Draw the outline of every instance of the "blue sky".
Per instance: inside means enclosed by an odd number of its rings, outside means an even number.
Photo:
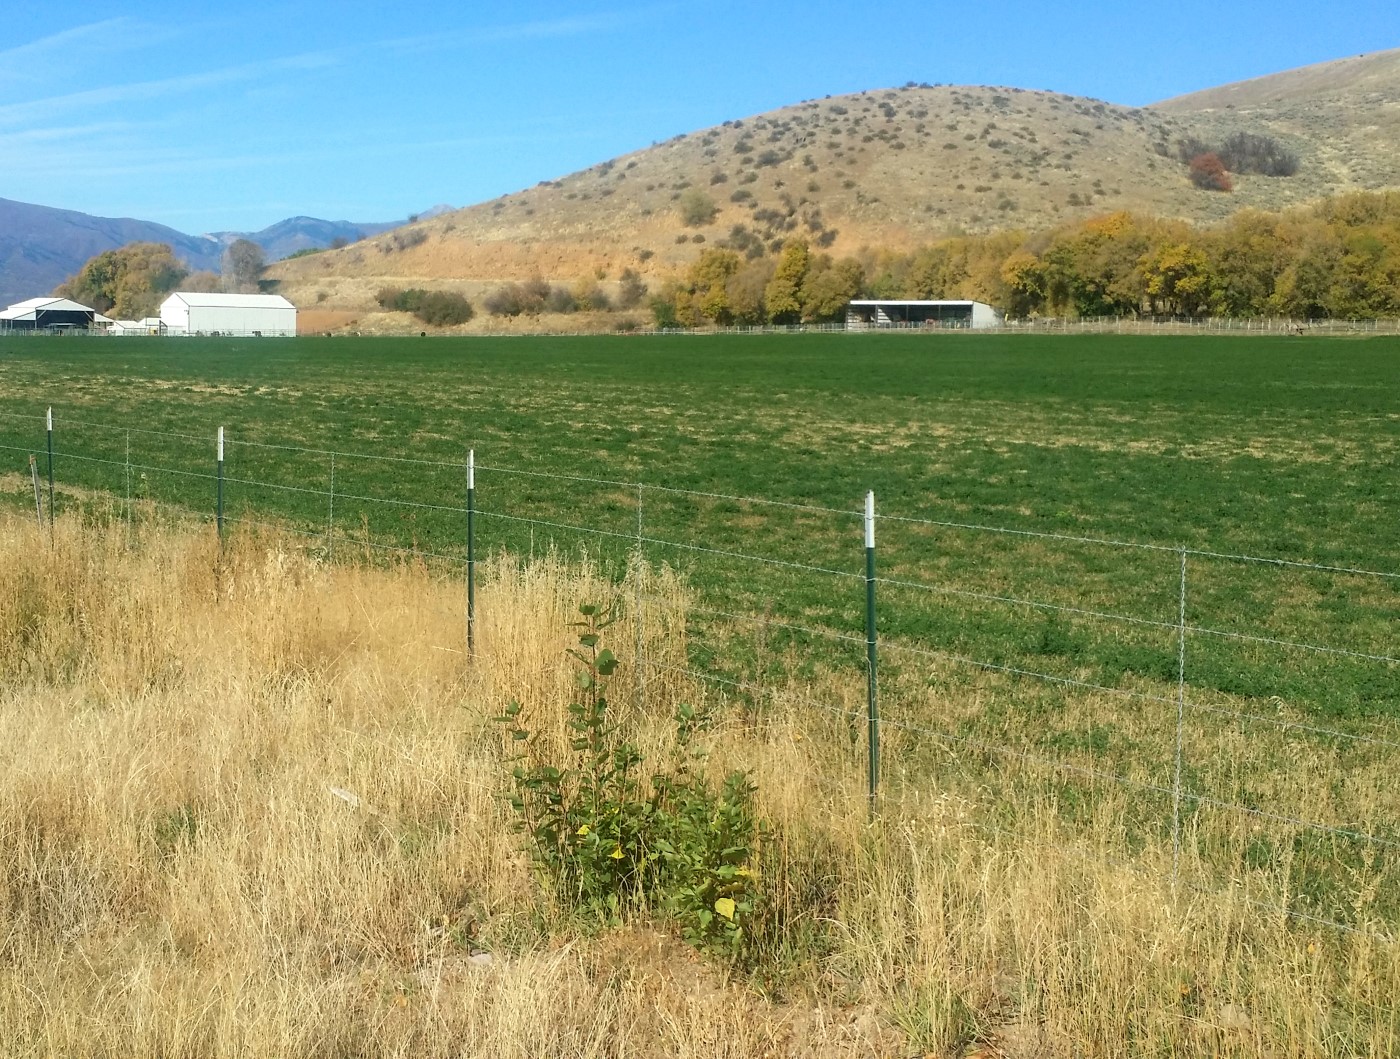
[[[685,132],[812,98],[920,81],[1052,89],[1133,105],[1327,59],[1400,46],[1400,5],[1393,0],[1180,2],[1153,6],[1095,0],[1066,4],[1025,1],[771,4],[714,0],[701,4],[535,0],[531,5],[311,0],[288,6],[228,0],[215,9],[156,1],[99,8],[67,0],[7,5],[0,42],[0,196],[99,214],[156,220],[184,231],[253,230],[295,213],[360,221],[392,220],[441,202],[462,206],[534,184]]]

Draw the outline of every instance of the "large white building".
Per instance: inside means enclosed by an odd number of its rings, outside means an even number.
[[[848,330],[862,330],[872,328],[915,328],[980,329],[1004,326],[1003,315],[990,305],[970,300],[894,300],[855,300],[848,304],[846,326]]]
[[[271,295],[176,292],[170,295],[160,307],[160,319],[168,335],[203,335],[224,334],[271,337],[293,337],[296,333],[296,307],[282,296]]]

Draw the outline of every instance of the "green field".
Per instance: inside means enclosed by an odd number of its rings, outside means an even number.
[[[308,547],[371,551],[389,545],[460,560],[465,546],[463,462],[476,449],[480,553],[558,549],[603,560],[625,584],[641,521],[645,564],[680,569],[699,596],[690,617],[687,667],[741,686],[804,681],[817,707],[856,715],[863,707],[864,560],[860,511],[867,488],[877,493],[887,779],[922,785],[1038,767],[1073,808],[1103,775],[1132,779],[1145,833],[1171,823],[1178,693],[1183,697],[1183,780],[1192,814],[1236,812],[1253,831],[1238,837],[1265,864],[1286,845],[1297,862],[1381,852],[1383,870],[1400,839],[1400,800],[1353,781],[1400,746],[1400,684],[1395,663],[1400,587],[1400,572],[1400,339],[1028,337],[839,335],[464,339],[136,340],[0,339],[0,452],[8,462],[7,503],[28,504],[27,452],[43,453],[42,411],[55,407],[59,509],[97,509],[93,490],[213,517],[214,428],[228,428],[226,504],[231,519],[275,523],[307,534]],[[1311,908],[1344,919],[1346,900],[1320,893]],[[1182,547],[1186,552],[1185,685],[1180,628]],[[756,710],[772,706],[763,693],[722,684]],[[1274,816],[1324,824],[1297,833]],[[1385,907],[1400,908],[1390,875]]]

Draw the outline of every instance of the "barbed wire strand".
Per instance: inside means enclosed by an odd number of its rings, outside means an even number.
[[[1180,553],[1183,547],[1033,530],[877,513],[876,518],[887,521],[1049,540],[1155,552]],[[1317,571],[1396,580],[1400,580],[1400,573],[1251,555],[1243,553],[1232,553],[1186,547],[1187,554],[1199,557],[1242,562],[1285,566]]]
[[[784,691],[777,691],[765,686],[700,672],[683,667],[673,666],[647,659],[640,662],[643,667],[687,676],[702,682],[759,693],[771,697],[811,706],[850,721],[857,720],[863,717],[863,707],[845,709],[817,699]]]
[[[814,628],[787,623],[755,615],[745,615],[688,604],[683,607],[687,617],[693,614],[722,618],[748,624],[756,624],[831,640],[856,644],[863,646],[867,643],[864,637],[841,633],[835,630]],[[674,602],[666,597],[644,594],[642,598],[648,602],[659,603],[667,603]]]
[[[1048,603],[1016,597],[983,593],[900,579],[876,577],[876,584],[927,591],[931,593],[1032,608],[1040,610],[1072,614],[1078,616],[1129,624],[1174,630],[1178,629],[1178,624],[1108,612],[1098,611],[1066,605]]]
[[[1183,547],[1116,539],[883,513],[877,513],[876,518],[886,521],[1121,548],[1158,552],[1180,552]],[[855,510],[701,491],[661,485],[533,471],[496,465],[478,464],[478,469],[500,473],[630,488],[642,488],[694,496],[776,506],[851,517],[864,514]],[[1205,558],[1283,566],[1326,572],[1400,580],[1400,573],[1187,547],[1187,554]],[[442,461],[286,445],[226,437],[226,444],[349,458],[435,466],[465,470],[465,462]],[[64,419],[65,423],[90,429],[127,430],[137,433],[193,440],[209,440],[213,437]],[[6,418],[43,420],[43,416],[4,413]]]
[[[1387,944],[1395,944],[1395,937],[1333,919],[1291,909],[1286,906],[1256,900],[1234,891],[1242,888],[1236,879],[1225,886],[1213,886],[1188,880],[1185,885],[1196,893],[1217,898],[1237,897],[1250,907],[1326,927],[1341,932],[1359,935]],[[1166,876],[1131,860],[1098,850],[1088,850],[1071,844],[1040,839],[1039,841],[1062,853],[1088,861],[1106,862],[1115,867],[1129,871],[1145,879],[1163,881]],[[1027,836],[983,821],[958,819],[954,823],[1017,842],[1027,841]],[[1036,836],[1032,835],[1030,839],[1037,842]]]
[[[882,650],[908,653],[937,659],[990,671],[1129,698],[1175,706],[1175,698],[1122,688],[1118,688],[1051,674],[988,662],[950,652],[913,646],[891,639],[881,640]],[[1400,749],[1400,743],[1385,738],[1362,733],[1353,733],[1260,714],[1204,704],[1187,700],[1184,704],[1185,708],[1198,712],[1212,713],[1262,723],[1270,723],[1284,730],[1295,729],[1317,735]]]
[[[894,720],[881,720],[882,725],[970,746],[991,753],[1014,757],[1052,770],[1078,774],[1132,788],[1169,796],[1175,795],[1175,789],[1034,754],[1022,748],[1014,748],[940,730],[928,728]],[[1273,813],[1232,802],[1225,802],[1197,792],[1183,790],[1180,795],[1184,799],[1208,806],[1296,827],[1390,848],[1400,849],[1400,841],[1278,813]]]
[[[110,431],[173,438],[184,440],[202,441],[208,444],[212,453],[216,443],[216,435],[212,433],[207,435],[198,435],[176,432],[81,421],[55,415],[55,434],[61,433],[61,427],[73,427],[81,429]]]
[[[1297,642],[1230,631],[1193,626],[1186,626],[1186,632],[1253,643],[1277,646],[1293,649],[1389,664],[1400,664],[1400,658],[1385,655],[1373,654],[1328,646]]]
[[[605,530],[505,514],[477,508],[475,514],[506,521],[522,523],[624,540],[631,542],[678,549],[704,554],[840,577],[863,580],[863,575],[768,557],[757,556],[646,536],[639,537],[634,533]]]

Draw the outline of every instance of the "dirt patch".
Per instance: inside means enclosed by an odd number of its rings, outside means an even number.
[[[336,310],[302,309],[298,311],[297,324],[297,334],[310,334],[350,327],[359,319],[360,314],[354,311]]]

